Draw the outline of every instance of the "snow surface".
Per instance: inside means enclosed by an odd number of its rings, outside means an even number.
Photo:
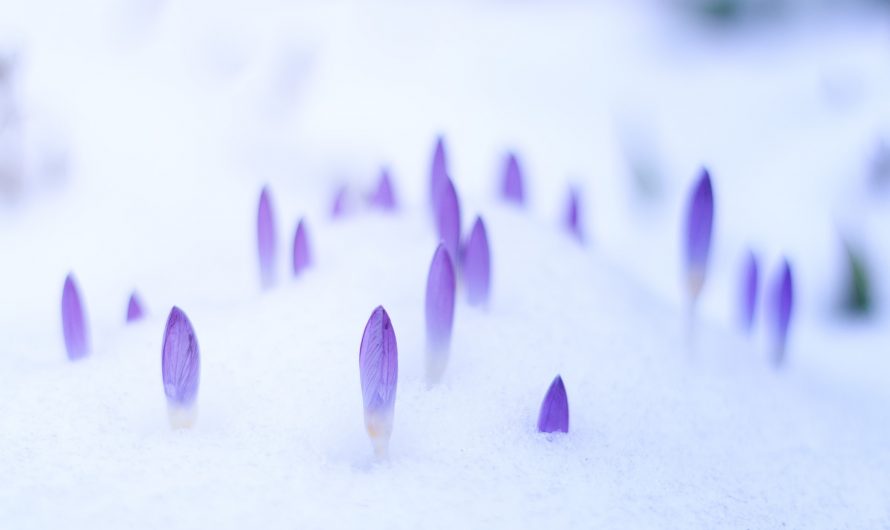
[[[0,35],[21,51],[20,93],[28,169],[21,197],[0,207],[0,330],[0,528],[294,528],[540,527],[551,528],[890,528],[890,323],[884,306],[867,321],[840,320],[830,308],[841,273],[838,228],[866,243],[874,272],[890,267],[888,198],[865,194],[867,162],[890,120],[887,20],[869,12],[816,14],[765,28],[718,33],[691,26],[653,5],[513,2],[284,4],[272,0],[254,5],[129,0],[86,3],[23,2],[0,5]],[[423,384],[423,292],[435,242],[426,205],[427,172],[435,134],[446,133],[453,176],[462,198],[464,231],[483,212],[492,246],[493,299],[487,312],[458,304],[451,360],[442,385],[428,391]],[[799,294],[786,367],[772,370],[763,333],[743,338],[734,325],[739,269],[747,244],[761,251],[767,281],[784,253],[792,259]],[[357,351],[365,321],[379,303],[391,314],[399,345],[400,377],[389,460],[376,462],[363,427]],[[692,338],[680,286],[679,234],[686,190],[703,162],[713,171],[716,198],[715,255]],[[182,307],[194,324],[203,356],[197,425],[189,431],[170,430],[160,377],[161,332],[170,306]],[[280,287],[261,293],[255,253],[255,209],[261,185],[271,185],[280,242]],[[65,358],[59,311],[62,284],[69,269],[77,275],[91,328],[93,355],[75,364]],[[565,379],[571,416],[569,434],[549,436],[534,432],[539,403],[556,373]],[[517,148],[528,177],[529,209],[508,208],[494,198],[502,151]],[[383,163],[391,166],[401,210],[391,216],[361,206]],[[581,186],[588,245],[581,247],[558,226],[570,182]],[[315,265],[297,280],[287,276],[292,230],[305,214]],[[636,192],[627,168],[626,151],[637,149],[657,162],[660,179],[649,197]],[[127,298],[137,288],[150,314],[141,324],[124,325]],[[334,191],[349,185],[351,214],[336,222],[328,215]],[[64,161],[65,177],[46,177],[45,157]],[[878,275],[878,293],[887,300],[890,288]]]

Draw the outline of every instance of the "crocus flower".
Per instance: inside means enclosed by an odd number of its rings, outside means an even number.
[[[435,212],[437,232],[438,237],[445,245],[450,257],[457,257],[460,243],[460,232],[461,226],[459,201],[452,180],[446,177],[441,183],[439,191],[436,197]]]
[[[69,273],[64,283],[61,306],[62,315],[63,333],[67,353],[69,360],[78,360],[87,356],[90,352],[89,338],[83,305],[73,273]]]
[[[295,233],[293,245],[293,272],[295,276],[300,274],[306,268],[312,264],[311,255],[309,247],[307,232],[304,219],[300,219]]]
[[[462,264],[463,276],[467,290],[467,300],[470,305],[484,305],[488,303],[490,287],[490,277],[491,273],[490,262],[490,254],[486,228],[481,217],[477,217],[463,251],[463,260]]]
[[[383,210],[394,210],[396,207],[396,202],[388,168],[382,168],[377,187],[373,194],[371,195],[370,200],[371,205],[375,206]]]
[[[448,251],[444,245],[440,243],[435,252],[430,266],[426,291],[426,304],[425,308],[427,345],[427,382],[431,385],[436,383],[440,380],[446,366],[449,354],[454,315],[455,287],[455,275],[451,258]]]
[[[569,195],[565,218],[565,224],[566,228],[579,242],[583,242],[584,238],[580,218],[580,199],[578,190],[573,187],[569,191]]]
[[[773,288],[773,321],[775,337],[774,364],[778,366],[782,364],[786,355],[788,333],[793,307],[793,286],[792,273],[788,260],[784,258]]]
[[[547,433],[558,432],[562,432],[567,433],[569,429],[569,412],[566,391],[561,376],[557,375],[551,384],[543,401],[541,407],[537,426],[539,431]]]
[[[271,202],[271,194],[268,187],[264,187],[260,195],[257,218],[257,235],[261,282],[263,288],[271,288],[275,282],[276,236],[274,213]]]
[[[144,316],[144,311],[142,303],[137,293],[135,291],[130,294],[127,310],[126,321],[127,323],[141,320]]]
[[[693,189],[687,212],[686,235],[686,264],[687,286],[689,291],[690,301],[694,304],[698,297],[705,280],[710,248],[714,206],[710,175],[706,169],[702,169],[700,176]]]
[[[507,154],[504,169],[502,188],[502,196],[507,200],[519,204],[524,203],[524,189],[522,172],[517,157],[513,152]]]
[[[171,425],[176,428],[189,427],[194,423],[196,411],[196,401],[200,376],[200,357],[198,343],[191,322],[182,310],[174,306],[169,315],[165,328],[162,347],[162,376]]]
[[[443,136],[439,136],[437,139],[431,165],[430,178],[430,194],[431,202],[435,210],[436,199],[440,185],[447,179],[449,174],[448,170],[447,159]]]
[[[347,206],[347,199],[348,191],[345,185],[337,189],[331,208],[331,216],[335,219],[343,217],[345,215]]]
[[[360,346],[359,359],[360,377],[363,400],[365,425],[377,455],[382,457],[386,454],[392,430],[398,374],[398,357],[395,333],[388,314],[382,306],[378,306],[372,313],[365,327]]]
[[[745,259],[742,273],[741,296],[741,317],[743,329],[747,332],[750,332],[753,326],[757,299],[758,287],[758,278],[759,274],[757,257],[753,252],[749,250]]]

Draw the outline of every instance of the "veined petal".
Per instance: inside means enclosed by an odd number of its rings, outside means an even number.
[[[192,409],[196,401],[200,378],[200,355],[198,343],[191,323],[185,313],[179,308],[174,306],[170,313],[166,324],[162,346],[162,376],[164,389],[171,411],[171,420],[176,427],[187,426],[177,423],[182,420],[189,424],[188,415],[183,415],[178,409]]]
[[[378,455],[385,455],[392,429],[398,374],[398,356],[396,338],[390,318],[382,306],[378,306],[372,313],[365,327],[360,345],[359,360],[360,375],[366,428]]]

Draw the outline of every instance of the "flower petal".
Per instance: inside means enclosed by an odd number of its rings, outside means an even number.
[[[170,405],[178,407],[189,407],[196,401],[200,377],[200,356],[198,343],[191,323],[185,313],[179,308],[174,306],[169,315],[165,328],[162,347],[162,376],[165,394]]]
[[[360,345],[359,360],[360,375],[366,427],[378,454],[385,454],[392,429],[398,374],[398,356],[396,338],[390,318],[382,306],[378,306],[372,313],[365,327]]]

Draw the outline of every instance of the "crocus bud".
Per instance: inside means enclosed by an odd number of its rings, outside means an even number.
[[[844,287],[841,306],[843,310],[852,314],[864,315],[869,313],[873,306],[873,293],[870,270],[867,266],[866,257],[864,253],[849,241],[844,241],[844,246],[846,261],[847,275]]]
[[[346,213],[347,208],[348,192],[347,187],[344,185],[337,189],[334,198],[331,209],[331,214],[332,218],[337,219],[343,217]]]
[[[555,432],[562,432],[567,433],[569,429],[569,412],[566,391],[561,376],[557,375],[550,386],[544,399],[541,406],[537,427],[540,432],[550,433]]]
[[[522,205],[524,202],[524,193],[523,178],[519,163],[515,154],[511,152],[507,154],[504,169],[502,188],[502,195],[507,201]]]
[[[445,245],[450,257],[456,258],[459,255],[460,235],[461,226],[459,201],[452,180],[446,177],[442,182],[436,198],[435,212],[436,220],[437,234],[439,238]]]
[[[380,176],[376,189],[370,198],[371,205],[383,210],[392,210],[396,209],[396,202],[392,185],[389,172],[387,168],[382,168]]]
[[[312,261],[309,246],[307,231],[304,219],[300,219],[295,233],[293,245],[293,273],[296,277],[305,269],[310,266]]]
[[[431,386],[440,380],[448,361],[454,316],[455,284],[455,276],[451,258],[445,246],[440,243],[434,255],[429,271],[426,293],[426,306],[427,366],[427,381]]]
[[[448,170],[446,153],[443,136],[439,136],[437,139],[431,165],[430,176],[430,192],[431,204],[436,208],[436,200],[439,188],[443,181],[448,178]]]
[[[787,259],[783,259],[782,265],[773,288],[773,319],[775,346],[773,362],[777,366],[782,364],[786,355],[788,333],[793,307],[793,282],[791,269]]]
[[[688,204],[686,230],[686,265],[687,285],[690,301],[694,304],[698,297],[705,280],[710,249],[714,207],[711,180],[707,169],[702,169],[700,176],[694,187]]]
[[[200,359],[198,343],[191,323],[183,311],[174,305],[169,315],[165,328],[162,346],[162,376],[171,425],[175,428],[189,427],[194,423],[196,415],[196,401],[200,376]]]
[[[141,320],[145,314],[142,303],[137,293],[133,290],[129,298],[126,318],[126,322],[133,322]]]
[[[73,273],[69,273],[64,283],[61,306],[62,315],[63,333],[67,353],[69,360],[78,360],[87,356],[90,352],[89,336],[83,306],[77,285]]]
[[[372,442],[375,452],[379,456],[385,456],[392,430],[398,374],[398,358],[396,338],[390,318],[382,306],[378,306],[372,313],[364,329],[359,352],[360,377],[363,400],[365,425]]]
[[[477,217],[463,251],[463,261],[462,266],[464,282],[467,290],[467,300],[470,305],[486,305],[489,299],[491,270],[490,263],[490,254],[486,228],[481,217]]]
[[[583,242],[584,238],[580,218],[580,200],[578,190],[573,187],[569,189],[569,194],[565,217],[565,226],[569,233],[573,235],[579,242]]]
[[[268,187],[264,187],[260,195],[257,218],[257,230],[258,252],[262,287],[267,289],[273,286],[275,282],[276,236],[274,213],[271,202],[271,194]]]
[[[745,259],[742,273],[741,294],[741,320],[742,326],[745,331],[750,333],[753,326],[757,299],[758,287],[758,278],[759,274],[757,257],[753,252],[749,250]]]

